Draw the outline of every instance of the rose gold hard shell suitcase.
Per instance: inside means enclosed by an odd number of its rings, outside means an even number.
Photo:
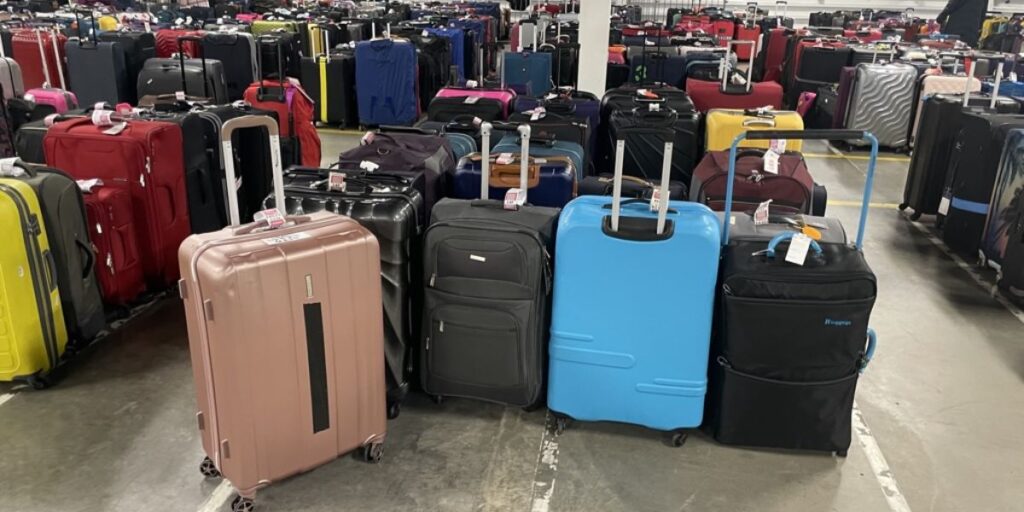
[[[184,300],[197,398],[197,421],[207,458],[200,467],[205,476],[223,475],[239,491],[232,510],[250,511],[256,490],[284,478],[317,467],[361,446],[365,460],[380,461],[386,429],[382,302],[378,243],[371,233],[350,218],[324,212],[305,217],[290,217],[280,229],[265,229],[262,224],[239,225],[237,199],[229,197],[232,227],[187,238],[179,250],[181,296]],[[277,124],[268,117],[244,116],[227,121],[221,133],[225,154],[231,154],[231,133],[240,127],[266,126],[270,131],[276,204],[284,204]],[[225,160],[227,184],[236,180],[231,158]]]

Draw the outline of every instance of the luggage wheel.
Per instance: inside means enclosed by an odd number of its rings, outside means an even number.
[[[380,463],[383,457],[384,447],[383,443],[378,442],[367,445],[362,448],[362,456],[364,461],[375,464]]]
[[[918,212],[914,212],[914,213],[909,216],[911,217],[909,217],[911,221],[917,221],[921,218],[922,214]]]
[[[401,407],[401,402],[397,401],[388,402],[386,415],[388,420],[395,419],[400,415]]]
[[[907,203],[902,203],[898,205],[898,209],[901,211],[902,211],[906,210],[909,206],[909,204]]]
[[[844,449],[845,450],[837,450],[835,453],[836,456],[842,458],[846,458],[848,454],[848,450]]]
[[[212,461],[209,457],[205,457],[201,463],[199,468],[200,472],[204,477],[209,478],[217,478],[221,476],[221,474]]]
[[[570,417],[560,414],[555,413],[554,416],[553,433],[556,435],[560,435],[568,428],[572,421]]]
[[[50,387],[51,385],[50,379],[41,372],[36,373],[31,375],[26,378],[25,382],[35,390],[44,390]]]
[[[668,443],[670,446],[678,448],[683,446],[688,438],[688,433],[683,431],[674,431],[669,434]]]
[[[438,405],[439,405],[443,404],[445,398],[441,395],[431,395],[430,397],[433,402]]]
[[[232,512],[253,512],[255,509],[254,501],[249,498],[245,498],[241,496],[236,496],[231,504],[231,508]]]

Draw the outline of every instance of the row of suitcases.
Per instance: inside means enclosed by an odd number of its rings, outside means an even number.
[[[685,429],[703,424],[719,441],[734,444],[846,452],[850,442],[850,416],[857,377],[874,350],[867,326],[876,286],[862,253],[863,227],[852,245],[838,221],[777,211],[765,225],[732,208],[730,186],[720,214],[697,202],[669,200],[671,158],[660,163],[658,204],[624,199],[622,158],[612,178],[612,196],[581,196],[559,209],[531,204],[530,125],[518,125],[518,161],[490,154],[491,123],[481,124],[480,176],[503,177],[518,166],[518,186],[501,201],[489,200],[492,181],[479,180],[473,199],[437,198],[444,179],[437,171],[454,165],[446,137],[421,134],[378,132],[362,146],[340,156],[339,170],[299,169],[275,173],[277,186],[265,206],[285,205],[283,218],[270,211],[264,221],[189,238],[179,251],[204,450],[204,474],[226,476],[240,493],[237,502],[250,502],[259,488],[361,446],[368,461],[379,460],[386,432],[384,403],[395,375],[408,376],[410,358],[417,358],[420,386],[434,397],[467,397],[529,408],[547,401],[563,429],[569,419],[629,422],[673,433],[672,444],[683,444]],[[653,311],[649,302],[613,299],[638,292],[635,273],[606,271],[631,261],[669,281],[655,293],[665,294]],[[799,266],[782,261],[783,246],[802,242],[803,233],[816,233],[811,256]],[[743,132],[752,139],[869,137],[861,133]],[[727,183],[734,182],[739,151],[734,144],[724,162]],[[419,278],[393,280],[411,267],[422,273]],[[633,322],[637,316],[653,320],[639,332]],[[237,351],[230,347],[255,342],[260,350]],[[676,322],[679,307],[688,311],[686,324]],[[722,320],[712,342],[714,310]],[[258,300],[270,286],[274,303]],[[273,455],[256,466],[257,452]],[[795,340],[788,322],[801,325]],[[396,344],[395,331],[408,335]],[[689,268],[685,276],[668,269]],[[404,148],[402,155],[382,148]],[[788,313],[799,303],[801,315]]]

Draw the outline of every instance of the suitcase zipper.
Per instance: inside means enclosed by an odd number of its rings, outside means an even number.
[[[456,227],[475,229],[493,230],[523,234],[533,239],[541,250],[543,255],[544,263],[542,273],[542,279],[545,293],[551,291],[551,276],[552,272],[551,265],[551,256],[546,245],[538,234],[534,231],[517,227],[497,227],[491,226],[484,228],[474,228],[471,226],[462,226],[454,225]],[[428,236],[430,231],[437,227],[449,227],[454,226],[450,220],[436,223],[430,225],[424,234],[424,240]],[[509,226],[516,226],[515,224],[498,220],[487,220],[473,219],[478,221],[482,224],[503,224]],[[433,286],[436,275],[436,268],[431,277],[430,285]]]

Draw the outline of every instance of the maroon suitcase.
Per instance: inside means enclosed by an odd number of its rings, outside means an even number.
[[[91,188],[84,196],[87,217],[89,221],[89,236],[96,255],[95,262],[95,269],[104,302],[115,305],[124,305],[132,302],[145,291],[145,286],[136,232],[131,195],[128,191],[120,188],[98,185]]]
[[[846,125],[845,118],[856,76],[856,67],[846,67],[841,70],[839,86],[837,90],[837,102],[833,119],[833,129],[843,129]]]
[[[108,134],[110,126],[97,126],[88,118],[78,118],[53,124],[45,135],[44,144],[47,165],[65,170],[76,179],[101,179],[106,186],[124,189],[131,192],[137,239],[147,282],[160,288],[172,284],[178,280],[177,250],[182,241],[191,233],[184,171],[182,134],[179,125],[166,122],[131,120],[117,134]]]
[[[764,149],[743,149],[738,152],[734,183],[733,206],[734,211],[754,210],[760,203],[772,199],[771,208],[773,213],[795,213],[812,214],[814,182],[800,153],[786,152],[780,156],[777,174],[765,172]],[[690,200],[704,204],[717,211],[723,211],[728,175],[729,151],[711,151],[706,154],[694,171],[690,189]]]
[[[720,82],[705,81],[690,79],[686,81],[686,90],[697,111],[704,112],[717,108],[734,109],[756,109],[770,106],[774,109],[782,109],[784,92],[781,85],[776,82],[753,82],[753,66],[747,66],[746,84],[733,84],[728,82],[732,74],[728,72],[720,73],[722,77]],[[756,43],[752,41],[743,41],[738,40],[730,42],[729,47],[736,46],[743,48],[752,48]],[[726,52],[725,62],[729,62],[729,51]]]

